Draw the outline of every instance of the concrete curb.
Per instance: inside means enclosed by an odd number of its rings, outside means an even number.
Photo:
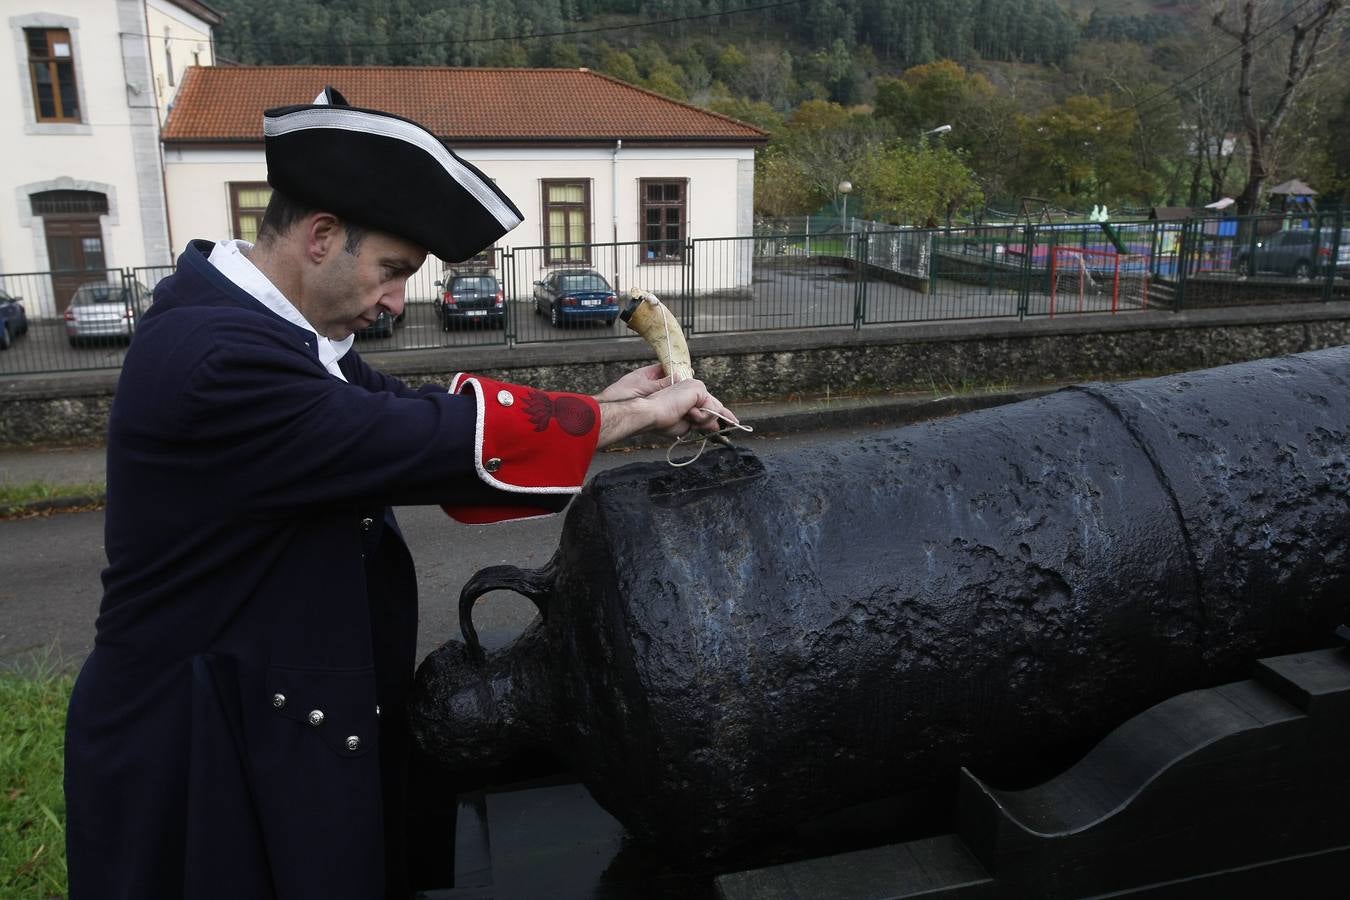
[[[106,494],[86,494],[64,497],[47,498],[23,503],[0,506],[0,520],[26,518],[60,512],[100,508],[106,504]]]

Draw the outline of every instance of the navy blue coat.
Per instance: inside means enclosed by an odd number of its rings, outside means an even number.
[[[375,898],[385,894],[384,804],[396,803],[401,704],[414,667],[417,599],[412,563],[389,505],[518,502],[478,480],[473,465],[475,400],[434,385],[415,390],[366,366],[354,351],[341,360],[345,384],[319,364],[314,335],[281,319],[227,280],[207,260],[212,244],[194,241],[180,258],[177,272],[160,284],[127,355],[110,417],[104,591],[94,648],[77,680],[68,717],[66,763],[70,897],[81,898]],[[542,500],[563,506],[566,495]]]

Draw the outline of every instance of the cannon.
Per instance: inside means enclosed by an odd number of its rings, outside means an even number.
[[[1350,603],[1350,346],[1153,379],[1072,387],[1038,399],[841,441],[801,454],[762,459],[744,448],[710,451],[686,469],[636,463],[595,476],[568,509],[557,553],[542,570],[491,567],[466,583],[460,603],[465,641],[448,641],[419,666],[410,713],[417,743],[452,769],[468,771],[532,747],[550,747],[633,836],[707,857],[723,855],[779,828],[877,797],[904,795],[954,778],[963,766],[1013,785],[1046,775],[1126,719],[1177,693],[1243,678],[1258,657],[1328,646]],[[472,627],[472,603],[503,587],[530,597],[540,614],[510,646],[484,654]]]

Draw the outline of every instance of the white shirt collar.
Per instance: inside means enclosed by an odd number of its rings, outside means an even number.
[[[346,380],[337,362],[348,352],[354,342],[354,334],[341,341],[333,341],[317,332],[301,313],[245,255],[244,251],[251,250],[253,245],[241,240],[218,241],[207,260],[233,283],[282,318],[314,334],[317,338],[318,358],[328,371],[342,380]]]

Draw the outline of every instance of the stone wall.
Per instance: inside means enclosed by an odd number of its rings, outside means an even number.
[[[1237,278],[1229,276],[1192,276],[1186,281],[1183,305],[1187,308],[1210,307],[1237,305],[1264,305],[1273,301],[1321,303],[1326,295],[1326,281],[1324,277],[1302,281],[1289,278],[1258,276],[1247,278]],[[1331,299],[1342,301],[1350,299],[1350,282],[1342,277],[1333,281]]]
[[[697,372],[725,402],[735,403],[915,391],[950,393],[1055,382],[1115,379],[1190,370],[1350,343],[1350,301],[1171,312],[1158,311],[1072,316],[1026,321],[992,320],[696,336],[689,341]],[[547,389],[594,393],[626,371],[653,359],[645,346],[633,339],[613,342],[575,341],[529,346],[458,348],[369,355],[368,363],[411,382],[448,381],[455,371],[466,370]],[[59,377],[15,379],[0,384],[0,447],[57,446],[102,443],[117,375],[80,373]]]

